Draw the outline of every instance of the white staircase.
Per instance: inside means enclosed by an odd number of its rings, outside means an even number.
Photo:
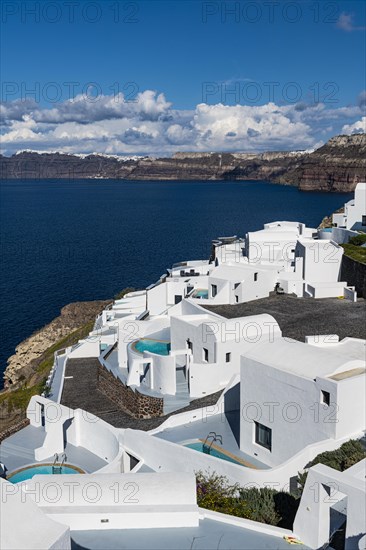
[[[176,395],[164,395],[164,414],[169,414],[177,410],[184,408],[189,405],[190,401],[190,397],[188,387],[188,383],[185,376],[184,369],[178,368],[176,371]]]

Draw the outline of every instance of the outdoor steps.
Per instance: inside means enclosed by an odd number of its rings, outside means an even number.
[[[169,414],[177,410],[184,408],[189,405],[190,401],[190,397],[188,389],[188,384],[185,377],[184,371],[180,369],[177,369],[176,374],[176,396],[164,395],[164,405],[163,409],[165,414]]]

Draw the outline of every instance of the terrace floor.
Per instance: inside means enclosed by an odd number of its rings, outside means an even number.
[[[75,550],[89,549],[94,550],[119,550],[123,549],[134,550],[160,550],[164,548],[172,550],[205,550],[209,549],[232,550],[288,550],[291,546],[280,536],[275,536],[210,519],[201,519],[198,527],[185,528],[104,530],[78,531],[71,531],[72,544],[70,549]],[[308,548],[303,545],[296,545],[296,548],[303,549]]]
[[[253,456],[251,456],[241,451],[238,444],[238,435],[235,437],[234,433],[239,434],[240,412],[235,410],[234,412],[217,414],[210,416],[204,416],[198,419],[194,422],[186,423],[180,426],[172,427],[156,434],[155,437],[175,443],[184,443],[190,440],[205,440],[209,432],[213,431],[222,436],[223,445],[217,442],[215,443],[217,450],[227,451],[244,462],[252,464],[254,468],[263,469],[270,467],[260,462]]]
[[[99,361],[97,358],[69,359],[66,366],[66,373],[61,401],[62,404],[73,409],[80,408],[94,414],[103,420],[118,428],[132,428],[146,431],[154,429],[164,422],[172,413],[160,417],[148,419],[136,419],[119,409],[115,403],[97,389],[97,376]],[[216,393],[193,401],[186,407],[178,412],[183,412],[196,409],[203,407],[211,407],[215,405],[222,391]]]
[[[32,426],[27,426],[3,441],[0,445],[0,461],[6,465],[8,475],[13,471],[27,465],[37,463],[35,457],[34,450],[43,444],[45,437],[45,429]],[[108,463],[83,447],[77,447],[68,443],[65,450],[67,458],[66,462],[79,467],[89,473],[99,470]],[[43,463],[52,463],[54,459],[54,455],[41,461]]]
[[[336,298],[326,298],[320,299],[300,298],[290,295],[273,295],[266,298],[240,304],[231,305],[203,306],[208,310],[227,318],[233,318],[266,313],[272,315],[279,324],[284,336],[303,341],[307,335],[322,334],[335,334],[339,336],[340,340],[346,337],[366,339],[366,300],[359,298],[356,303]]]

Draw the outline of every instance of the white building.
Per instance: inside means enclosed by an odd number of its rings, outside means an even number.
[[[264,225],[264,229],[253,232],[248,232],[246,236],[245,247],[246,255],[250,263],[261,264],[269,264],[281,266],[284,270],[293,271],[293,264],[295,257],[295,249],[297,241],[301,238],[311,238],[316,236],[316,230],[312,228],[308,228],[303,224],[298,222],[276,221]]]
[[[366,459],[341,472],[337,471],[322,464],[310,468],[298,511],[295,520],[293,528],[299,537],[306,545],[315,550],[322,547],[328,543],[330,535],[346,521],[345,538],[345,550],[360,550],[366,547],[365,523],[366,513]]]
[[[366,232],[366,182],[359,182],[355,189],[354,199],[351,200],[344,205],[344,213],[339,213],[333,214],[332,220],[335,227],[337,227],[355,231],[358,230]]]
[[[318,298],[344,296],[347,285],[346,281],[339,281],[341,268],[342,258],[344,250],[340,245],[330,240],[322,240],[302,239],[297,241],[295,252],[295,272],[304,281],[304,295],[309,297]]]
[[[238,264],[224,263],[213,269],[208,279],[208,303],[221,304],[230,304],[241,303],[266,297],[274,290],[278,277],[278,271],[276,266],[253,266],[249,264],[239,263]]]
[[[287,490],[289,476],[294,475],[320,452],[337,448],[352,435],[356,424],[344,423],[338,436],[344,436],[335,442],[331,437],[308,444],[314,439],[300,433],[307,425],[301,420],[297,422],[299,434],[282,427],[287,446],[294,455],[273,467],[258,467],[248,454],[235,450],[237,460],[229,450],[236,440],[228,434],[229,426],[224,427],[225,393],[214,407],[192,410],[169,418],[159,428],[148,433],[130,429],[117,429],[82,410],[72,410],[38,396],[32,397],[27,412],[31,424],[0,444],[1,455],[8,453],[7,460],[9,481],[0,480],[0,537],[2,550],[54,549],[70,550],[70,537],[82,547],[93,549],[120,547],[120,543],[133,550],[180,547],[189,550],[201,535],[202,549],[245,550],[273,548],[286,549],[288,544],[286,537],[292,537],[303,542],[303,548],[317,549],[329,539],[329,527],[333,517],[329,510],[333,507],[342,514],[346,503],[348,550],[357,549],[364,516],[364,465],[359,464],[342,473],[317,465],[310,471],[294,526],[293,532],[243,519],[226,516],[197,507],[194,473],[198,470],[214,471],[243,486],[272,486],[280,490]],[[66,450],[69,466],[79,470],[73,474],[51,475],[38,474],[18,484],[12,477],[40,465],[52,465],[52,456],[61,449]],[[206,434],[212,428],[223,433],[222,444],[214,456],[188,447],[193,434]],[[306,395],[312,400],[312,386],[302,384],[302,400],[295,400],[290,393],[295,381],[290,379],[286,387],[280,378],[267,381],[274,389],[264,405],[268,406],[276,400],[276,392],[282,383],[288,399],[304,404]],[[329,346],[351,351],[351,355],[359,356],[358,344],[347,342],[320,345],[323,351]],[[356,372],[347,377],[336,370],[339,381],[360,377]],[[352,386],[347,397],[347,404],[358,397]],[[304,446],[297,454],[295,448],[300,437]],[[287,422],[291,423],[292,409],[286,407]],[[258,371],[257,388],[262,387],[264,380]],[[329,500],[329,486],[338,490]],[[318,500],[314,484],[325,497]],[[255,394],[250,397],[252,403],[259,404]],[[336,363],[328,349],[328,359]],[[307,344],[310,350],[319,344]],[[236,386],[228,386],[228,393]],[[355,416],[360,412],[353,407]],[[248,412],[242,409],[240,416]]]
[[[118,345],[127,349],[127,385],[161,394],[175,395],[184,391],[189,400],[213,393],[225,388],[232,376],[240,372],[240,354],[263,341],[268,342],[281,335],[281,330],[273,317],[266,314],[239,318],[231,320],[210,312],[189,301],[182,301],[177,308],[171,310],[169,316],[141,322],[145,328],[150,327],[150,332],[137,331],[140,337],[126,341],[120,338]],[[157,331],[157,322],[161,322],[160,331]]]
[[[264,343],[242,356],[241,363],[241,403],[240,448],[249,454],[268,464],[275,466],[284,462],[306,447],[327,440],[338,440],[358,434],[365,429],[365,340],[346,338],[340,342],[333,336],[308,337],[308,344],[285,338],[277,338],[271,343]]]

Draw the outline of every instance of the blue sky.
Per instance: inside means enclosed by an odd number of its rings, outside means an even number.
[[[362,131],[364,127],[365,53],[365,3],[361,1],[321,2],[251,1],[146,1],[127,2],[109,1],[39,2],[2,0],[2,147],[6,154],[25,148],[77,152],[138,153],[169,154],[175,150],[250,150],[315,147],[336,133]]]

